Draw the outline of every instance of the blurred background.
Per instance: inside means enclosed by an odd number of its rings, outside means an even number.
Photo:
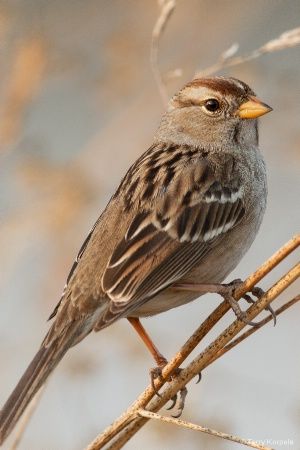
[[[49,326],[46,321],[59,298],[70,267],[83,240],[129,165],[149,146],[164,108],[152,75],[149,60],[151,34],[158,12],[156,0],[135,1],[107,0],[65,1],[2,0],[0,4],[0,245],[1,251],[0,296],[0,405],[4,402],[37,349]],[[271,323],[206,370],[200,384],[190,383],[183,419],[248,438],[263,440],[276,448],[300,450],[300,405],[299,320],[300,306],[296,306],[280,316],[275,330]],[[148,371],[153,362],[127,322],[121,321],[100,333],[91,335],[68,353],[53,375],[20,445],[24,450],[79,450],[124,410],[148,383]],[[221,73],[239,78],[250,84],[260,97],[274,108],[274,112],[261,120],[260,140],[269,171],[269,204],[259,235],[250,251],[230,278],[244,278],[299,230],[300,119],[300,46],[235,67]],[[300,24],[300,2],[296,0],[256,0],[249,2],[238,0],[180,0],[161,42],[159,61],[163,73],[180,66],[184,75],[168,84],[169,95],[193,77],[196,69],[208,67],[234,42],[239,42],[242,55]],[[145,325],[163,353],[170,357],[220,301],[218,297],[209,295],[184,307],[147,320]],[[129,449],[231,449],[239,446],[167,424],[150,423],[125,447]],[[266,288],[297,260],[296,254],[271,273],[261,286]],[[281,296],[281,301],[289,299],[300,291],[298,281]],[[230,311],[227,322],[234,317]]]

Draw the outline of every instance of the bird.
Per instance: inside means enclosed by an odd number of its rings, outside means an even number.
[[[140,318],[155,315],[187,303],[208,292],[220,292],[228,300],[240,320],[244,319],[243,313],[232,296],[232,286],[228,285],[227,295],[224,294],[224,280],[238,264],[253,242],[263,219],[267,198],[267,182],[265,162],[259,147],[258,118],[273,109],[260,100],[246,83],[235,78],[219,77],[194,78],[171,98],[154,137],[153,144],[131,166],[83,243],[69,274],[61,299],[50,316],[51,326],[37,353],[0,412],[0,446],[9,435],[30,402],[68,350],[92,332],[101,330],[125,317],[140,335],[160,368],[166,363],[166,358],[161,354],[140,322]]]

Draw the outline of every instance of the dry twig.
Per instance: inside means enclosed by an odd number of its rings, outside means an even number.
[[[255,59],[265,54],[283,50],[289,48],[296,46],[300,44],[300,27],[287,31],[283,33],[278,37],[269,41],[265,44],[259,48],[243,56],[234,56],[238,48],[238,44],[234,44],[226,51],[222,54],[218,61],[209,67],[205,69],[196,72],[195,78],[208,76],[214,74],[219,71],[225,68],[235,66]]]
[[[228,327],[197,357],[187,366],[175,380],[168,384],[161,397],[156,397],[150,385],[123,414],[88,446],[85,450],[96,450],[101,449],[110,442],[109,450],[118,450],[149,420],[144,417],[137,417],[137,411],[145,409],[156,412],[163,406],[184,386],[195,376],[220,356],[234,346],[228,347],[226,351],[222,351],[233,339],[245,326],[244,322],[236,320]],[[155,388],[160,389],[170,377],[174,370],[180,366],[185,359],[229,309],[227,302],[222,302],[193,334],[163,370],[163,380],[157,380]],[[300,245],[300,233],[290,240],[247,279],[236,293],[236,300],[252,288],[276,266]],[[264,296],[247,310],[247,320],[251,320],[261,312],[285,289],[300,276],[300,263],[299,263],[286,274],[266,292]],[[292,306],[296,300],[292,300],[285,308]]]
[[[258,326],[249,328],[249,329],[228,344],[219,351],[215,356],[215,358],[210,361],[210,365],[217,359],[240,343],[259,329],[271,321],[273,321],[273,317],[271,314],[260,321]],[[298,295],[287,302],[279,308],[275,310],[275,315],[277,317],[295,304],[300,301],[300,295]]]
[[[158,52],[160,39],[167,24],[175,8],[176,4],[176,0],[161,0],[158,2],[160,7],[160,11],[159,15],[152,32],[152,38],[150,55],[150,59],[151,67],[155,81],[156,81],[159,92],[165,107],[168,103],[168,96],[166,88],[162,78],[161,71],[159,70],[158,59]]]
[[[190,429],[195,431],[199,431],[207,434],[244,445],[253,448],[263,450],[273,450],[269,447],[267,447],[260,444],[251,440],[245,439],[240,438],[240,437],[217,431],[210,428],[205,427],[189,422],[182,420],[177,418],[164,416],[142,409],[137,412],[139,416],[147,418],[177,425],[181,427]]]
[[[258,58],[268,53],[271,53],[294,47],[300,44],[300,27],[286,31],[276,38],[269,41],[257,49],[243,56],[235,56],[239,48],[239,44],[235,43],[222,53],[216,62],[212,65],[196,72],[195,77],[196,78],[212,75],[225,68],[232,67]],[[152,32],[152,40],[150,56],[150,62],[152,71],[161,97],[164,105],[167,106],[169,98],[165,81],[175,77],[180,77],[182,74],[182,70],[177,68],[168,72],[164,77],[159,68],[158,60],[159,46],[161,37],[171,16],[175,9],[176,5],[175,0],[159,0],[160,10],[159,15]]]

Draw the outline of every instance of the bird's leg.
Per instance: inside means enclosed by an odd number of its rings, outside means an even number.
[[[143,326],[138,318],[132,317],[127,317],[128,321],[133,327],[147,347],[154,359],[157,365],[157,366],[150,370],[151,385],[156,394],[160,397],[160,395],[155,386],[154,382],[156,378],[162,377],[162,370],[168,362],[166,358],[162,355],[155,345]],[[180,395],[178,407],[178,414],[174,415],[174,417],[179,417],[184,409],[185,398],[187,394],[187,389],[185,387],[180,390]],[[171,399],[173,404],[167,409],[172,409],[175,405],[177,401],[177,394]],[[171,380],[180,373],[181,369],[179,368],[171,375]]]
[[[241,320],[245,323],[252,326],[259,326],[259,323],[250,321],[246,319],[246,313],[242,311],[239,305],[237,300],[233,297],[234,291],[242,284],[242,280],[238,279],[226,284],[205,284],[183,283],[175,283],[172,287],[179,290],[185,290],[198,292],[199,294],[212,293],[216,293],[222,296],[224,300],[228,302],[235,314],[237,318]],[[250,291],[255,297],[259,298],[265,293],[260,287],[255,287]],[[276,315],[270,304],[266,309],[272,314],[275,326],[276,323]],[[242,297],[245,298],[248,303],[254,303],[254,301],[247,293]]]
[[[157,378],[162,376],[162,371],[163,367],[168,363],[167,359],[163,356],[155,345],[143,326],[138,318],[132,317],[128,317],[128,320],[140,337],[150,352],[154,359],[157,365],[158,366],[150,370],[151,384],[156,393],[158,394],[154,385],[154,380]]]

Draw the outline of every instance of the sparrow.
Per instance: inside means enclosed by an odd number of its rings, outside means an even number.
[[[236,266],[252,244],[260,226],[266,208],[267,188],[265,163],[258,144],[258,118],[273,109],[258,99],[248,85],[234,78],[212,77],[192,80],[173,96],[162,118],[152,145],[130,168],[82,245],[69,274],[61,299],[50,317],[53,322],[37,353],[0,412],[0,444],[4,442],[29,403],[70,347],[78,343],[92,331],[99,331],[122,318],[127,318],[139,334],[161,368],[167,361],[153,343],[140,321],[140,317],[152,316],[191,301],[207,292],[218,292],[228,300],[239,318],[243,320],[243,314],[230,294],[232,290],[229,285],[227,297],[221,283]]]

